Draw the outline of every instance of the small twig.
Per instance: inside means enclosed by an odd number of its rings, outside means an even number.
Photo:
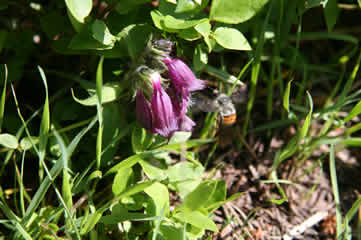
[[[286,240],[291,240],[295,237],[301,234],[306,231],[306,229],[311,227],[318,223],[319,222],[327,216],[328,216],[328,212],[324,211],[320,212],[319,212],[313,215],[309,218],[299,225],[298,225],[291,229],[291,231],[290,231],[283,236],[283,239]]]

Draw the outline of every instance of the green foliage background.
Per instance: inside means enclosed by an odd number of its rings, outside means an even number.
[[[320,1],[314,0],[177,0],[122,0],[8,1],[0,2],[0,52],[2,62],[6,64],[1,66],[0,139],[1,169],[0,202],[1,216],[0,239],[13,239],[200,239],[208,231],[219,231],[212,219],[213,212],[222,205],[240,196],[240,193],[228,197],[225,182],[205,175],[208,160],[200,159],[197,151],[202,144],[214,144],[213,131],[217,114],[208,114],[196,139],[185,133],[179,133],[168,142],[160,137],[149,134],[135,122],[134,103],[131,97],[127,72],[138,59],[150,39],[166,38],[175,42],[177,56],[187,60],[197,76],[212,76],[221,90],[229,94],[245,82],[249,85],[249,99],[241,114],[242,123],[237,128],[243,138],[263,130],[268,136],[288,125],[297,125],[297,133],[275,156],[270,180],[279,187],[279,198],[270,200],[278,204],[288,200],[277,176],[278,167],[286,159],[295,158],[299,164],[306,159],[322,144],[360,147],[361,140],[357,135],[361,125],[350,121],[361,112],[360,93],[354,86],[360,62],[359,47],[359,34],[334,32],[340,12],[337,0]],[[333,52],[317,57],[318,62],[312,62],[312,50],[303,50],[301,44],[309,40],[332,42]],[[311,86],[318,86],[320,80],[317,76],[327,76],[327,82],[335,86],[322,104],[313,105]],[[341,211],[337,208],[338,236],[350,237],[349,223],[361,201],[357,201],[342,220]],[[316,135],[312,131],[312,122],[324,120],[324,127]],[[255,105],[262,108],[263,120],[252,119]],[[306,15],[311,11],[317,11],[314,30]],[[344,128],[344,134],[333,138],[327,135],[336,128]],[[331,171],[336,202],[338,191],[335,171]],[[175,207],[170,198],[174,193],[180,198],[179,204]],[[174,163],[169,153],[175,153],[184,160]],[[334,170],[334,154],[330,153],[330,169]],[[359,2],[349,1],[344,3],[359,7]],[[338,115],[341,110],[347,112],[346,118]],[[238,148],[242,148],[242,142],[235,142]]]

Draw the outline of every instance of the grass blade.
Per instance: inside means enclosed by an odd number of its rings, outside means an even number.
[[[43,178],[43,170],[41,166],[41,162],[43,162],[45,158],[46,152],[46,148],[48,139],[48,135],[50,127],[50,118],[49,107],[48,90],[46,77],[43,70],[39,65],[38,67],[45,89],[45,102],[44,104],[42,118],[40,126],[39,139],[40,137],[39,144],[39,154],[38,152],[39,158],[39,177],[41,182]]]
[[[4,66],[4,85],[1,96],[0,101],[0,132],[1,134],[2,125],[4,117],[5,104],[6,100],[6,90],[7,82],[8,72],[6,64]]]
[[[99,124],[97,139],[96,150],[96,168],[99,169],[100,167],[101,161],[102,143],[103,127],[104,129],[103,122],[103,116],[102,101],[101,103],[102,97],[103,76],[103,65],[104,57],[101,57],[101,58],[98,65],[96,76],[96,90],[98,99],[97,106],[97,113]]]
[[[331,145],[329,163],[331,181],[334,198],[336,206],[336,239],[341,239],[342,231],[342,220],[340,203],[339,192],[338,188],[336,171],[335,156],[335,149],[334,145]]]

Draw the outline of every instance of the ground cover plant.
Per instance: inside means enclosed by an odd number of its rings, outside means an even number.
[[[360,118],[360,23],[361,2],[357,0],[211,0],[92,0],[38,1],[6,0],[0,3],[0,119],[0,239],[150,239],[154,240],[231,239],[361,239],[360,206]]]

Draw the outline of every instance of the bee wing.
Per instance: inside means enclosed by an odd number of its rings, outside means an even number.
[[[192,110],[196,111],[211,112],[215,112],[219,110],[219,103],[218,105],[217,101],[213,100],[202,94],[199,94],[199,93],[192,96]]]

